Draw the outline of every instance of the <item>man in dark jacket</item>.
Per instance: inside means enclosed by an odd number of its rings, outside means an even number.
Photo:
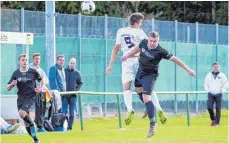
[[[69,66],[65,69],[66,87],[66,91],[76,91],[80,90],[80,88],[82,84],[81,76],[79,71],[75,70],[76,60],[75,58],[71,58],[69,64]],[[69,110],[69,115],[68,126],[68,130],[72,130],[72,128],[74,120],[74,111],[76,108],[76,100],[77,102],[76,95],[74,94],[70,95],[65,95],[62,99],[62,109],[65,114],[68,114],[68,108]]]

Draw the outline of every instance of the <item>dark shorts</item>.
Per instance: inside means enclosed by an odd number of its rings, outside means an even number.
[[[143,89],[142,94],[151,95],[152,91],[154,90],[154,86],[157,78],[158,76],[158,74],[147,74],[139,70],[138,70],[137,74],[135,78],[135,87],[142,87]]]
[[[36,100],[36,98],[24,99],[22,99],[18,98],[17,103],[18,112],[20,110],[25,110],[23,111],[29,112],[29,111],[34,104],[35,104]]]
[[[213,109],[214,103],[216,103],[216,109],[221,110],[222,98],[222,94],[220,93],[215,95],[210,93],[208,93],[207,108],[209,109]]]

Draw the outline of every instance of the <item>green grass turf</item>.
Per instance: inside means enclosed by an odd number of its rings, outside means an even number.
[[[223,110],[221,117],[221,125],[218,127],[209,127],[210,123],[208,114],[206,113],[200,116],[191,116],[191,126],[188,127],[187,124],[186,116],[177,116],[169,117],[166,125],[161,125],[159,122],[159,127],[155,135],[147,140],[146,136],[148,131],[148,119],[140,119],[140,116],[135,116],[135,117],[130,126],[124,126],[124,117],[122,120],[123,125],[123,129],[118,129],[118,121],[116,117],[103,119],[103,118],[86,119],[84,122],[84,131],[81,131],[79,122],[75,122],[73,131],[69,132],[59,132],[39,133],[38,137],[41,143],[228,143],[228,112]],[[26,134],[20,135],[11,134],[7,135],[2,135],[1,137],[2,143],[33,143],[32,139]]]

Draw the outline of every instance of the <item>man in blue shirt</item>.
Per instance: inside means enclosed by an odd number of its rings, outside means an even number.
[[[63,55],[59,55],[58,57],[57,55],[57,64],[53,66],[49,69],[49,80],[50,90],[57,90],[61,92],[66,91],[66,87],[65,72],[63,67],[64,65],[65,57]]]

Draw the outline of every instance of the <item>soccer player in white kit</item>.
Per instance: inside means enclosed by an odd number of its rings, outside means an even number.
[[[124,55],[125,55],[131,52],[134,48],[138,46],[140,42],[144,39],[148,39],[147,35],[145,34],[143,30],[139,29],[144,18],[144,16],[140,13],[134,13],[130,16],[129,21],[129,27],[119,29],[117,32],[116,38],[116,42],[115,46],[112,51],[110,62],[106,70],[106,74],[109,75],[116,58],[117,55],[120,49],[122,50],[123,54]],[[133,108],[132,107],[132,94],[130,90],[131,88],[131,83],[135,78],[136,73],[138,69],[138,55],[136,55],[131,58],[127,59],[127,60],[122,62],[122,80],[124,95],[124,101],[127,108],[128,114],[125,120],[125,125],[129,125],[133,116],[135,112]],[[165,123],[166,122],[166,118],[157,98],[155,91],[153,91],[152,96],[153,94],[152,99],[155,107],[157,108],[161,123]],[[146,111],[143,116],[143,117],[147,117]]]

